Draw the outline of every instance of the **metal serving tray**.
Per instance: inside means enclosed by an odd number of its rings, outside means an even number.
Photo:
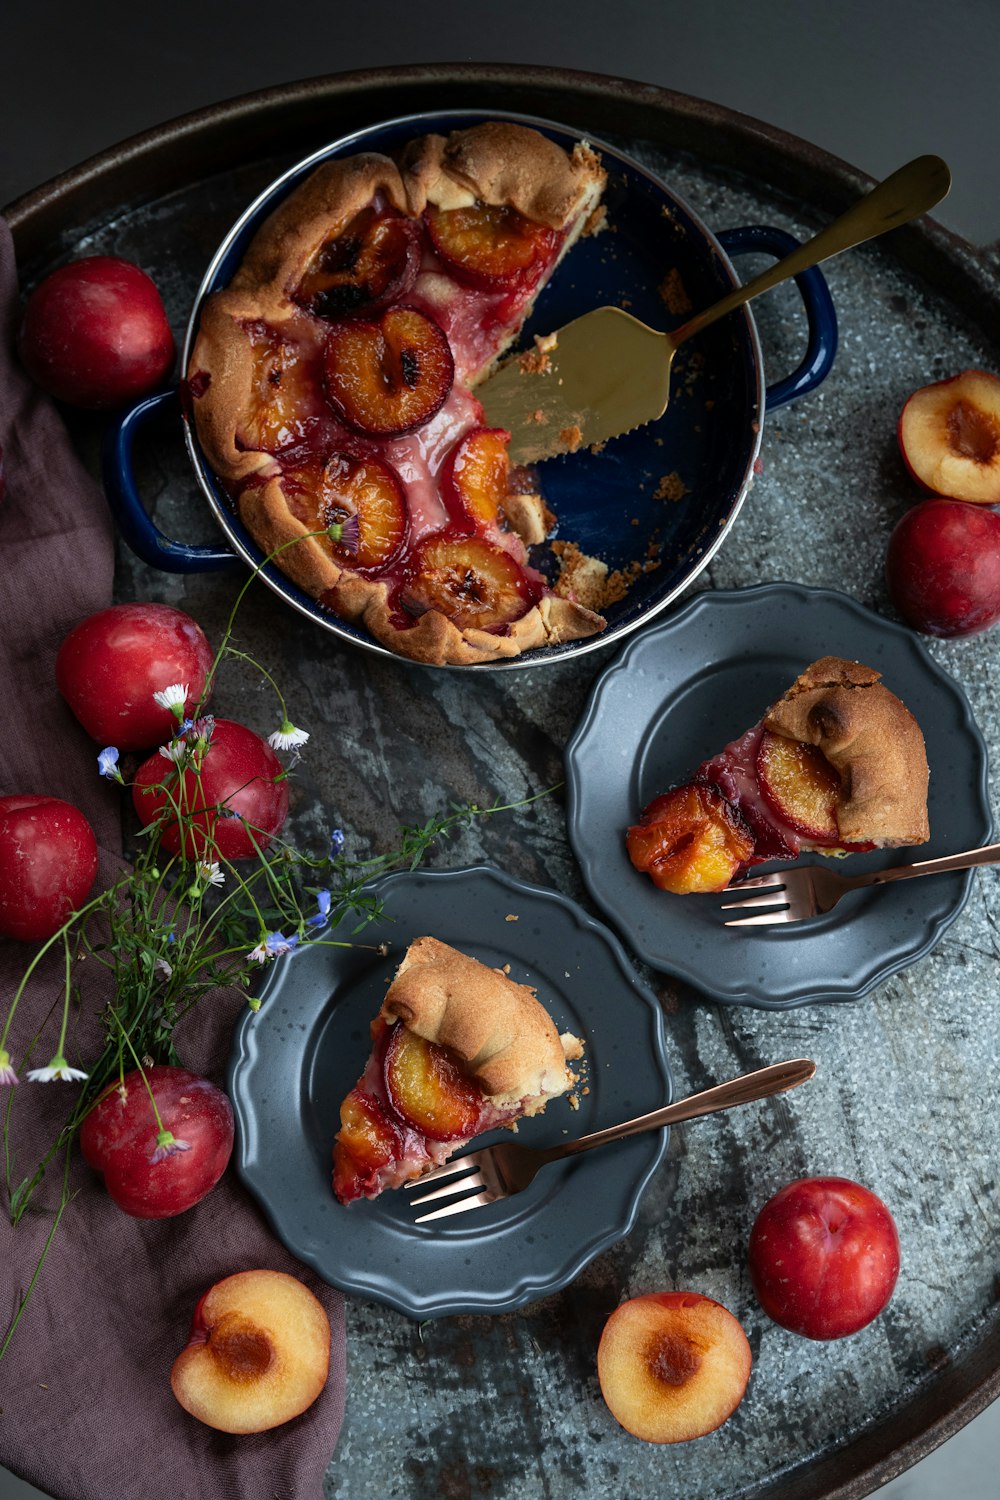
[[[1000,1393],[995,1176],[1000,1153],[994,1058],[1000,998],[996,980],[1000,882],[984,870],[965,909],[933,952],[853,1005],[808,1006],[783,1015],[729,1006],[636,965],[661,998],[678,1094],[784,1055],[815,1056],[818,1078],[795,1096],[675,1132],[630,1236],[598,1259],[567,1290],[505,1316],[461,1316],[423,1325],[362,1299],[348,1299],[349,1378],[346,1421],[326,1479],[329,1496],[438,1500],[443,1493],[493,1500],[618,1495],[695,1500],[842,1500],[867,1494],[931,1450]],[[424,109],[492,107],[545,116],[617,141],[670,179],[714,229],[770,221],[804,237],[870,184],[854,168],[759,122],[653,86],[538,68],[442,65],[358,72],[265,91],[196,113],[128,141],[8,207],[25,282],[77,253],[115,252],[137,260],[157,279],[179,331],[212,250],[237,213],[283,166],[350,129]],[[881,568],[888,531],[915,495],[894,450],[894,429],[901,402],[913,388],[968,365],[1000,366],[1000,292],[995,267],[966,243],[926,220],[828,267],[842,333],[837,365],[820,392],[767,424],[760,475],[731,536],[695,587],[729,589],[780,579],[837,589],[889,615]],[[294,786],[294,816],[304,832],[342,824],[360,849],[393,847],[398,820],[419,821],[456,799],[512,801],[562,780],[562,749],[609,654],[598,651],[540,674],[437,674],[335,645],[259,588],[241,616],[241,645],[275,672],[312,740]],[[855,1339],[815,1346],[771,1326],[753,1301],[744,1246],[757,1208],[786,1179],[812,1172],[838,1172],[868,1183],[890,1202],[902,1230],[904,1270],[889,1312]],[[621,1432],[597,1390],[595,1351],[603,1321],[623,1296],[674,1285],[713,1294],[743,1320],[756,1363],[744,1405],[716,1435],[675,1449],[650,1448]],[[481,821],[434,856],[438,868],[487,862],[588,903],[555,793],[522,812]],[[186,608],[217,639],[240,580],[230,575],[179,577],[155,572],[121,551],[117,596],[162,599]],[[143,478],[165,531],[212,541],[176,431],[151,441]],[[929,645],[933,657],[963,685],[990,748],[1000,723],[995,637]],[[794,294],[757,304],[765,355],[779,369],[805,338]],[[217,707],[255,723],[257,698],[230,675],[219,686]],[[97,465],[98,424],[86,417],[74,424],[81,448]]]

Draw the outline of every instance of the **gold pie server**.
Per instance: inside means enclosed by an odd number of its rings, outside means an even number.
[[[814,237],[748,283],[730,293],[671,332],[656,331],[617,307],[605,306],[586,313],[543,341],[527,356],[513,356],[477,390],[488,424],[511,431],[510,456],[514,463],[529,463],[607,440],[661,417],[669,403],[671,367],[675,351],[695,334],[757,296],[834,255],[875,238],[930,209],[948,194],[952,179],[945,161],[934,155],[922,155],[894,172]]]

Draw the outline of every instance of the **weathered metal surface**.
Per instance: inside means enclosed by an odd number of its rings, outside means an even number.
[[[667,1013],[668,1049],[678,1094],[784,1056],[812,1055],[818,1078],[797,1094],[674,1131],[667,1160],[646,1195],[635,1232],[561,1293],[514,1314],[415,1324],[374,1304],[348,1300],[348,1414],[325,1484],[330,1500],[529,1500],[613,1495],[718,1500],[864,1495],[934,1445],[1000,1390],[996,1184],[1000,1123],[993,1096],[997,1065],[1000,884],[996,870],[978,873],[968,906],[933,953],[858,1003],[774,1013],[724,1007],[645,970]],[[944,274],[948,237],[934,230],[910,233],[904,267],[892,240],[832,262],[826,269],[840,319],[841,353],[820,393],[766,422],[762,470],[732,535],[694,588],[727,589],[778,578],[837,588],[890,615],[881,573],[885,544],[895,519],[917,498],[896,454],[894,431],[900,404],[912,388],[970,365],[998,368],[998,289],[965,246],[954,273],[963,304],[980,308],[978,324],[965,321]],[[293,789],[295,827],[304,838],[339,824],[357,851],[392,848],[399,821],[422,821],[455,800],[514,801],[561,780],[561,749],[609,652],[516,674],[429,671],[338,646],[257,586],[239,616],[239,642],[283,684],[294,719],[313,734]],[[763,221],[809,235],[835,206],[851,170],[749,121],[651,90],[563,77],[547,111],[539,106],[540,70],[505,70],[504,105],[557,116],[595,104],[594,132],[611,135],[615,118],[633,132],[619,142],[664,174],[713,229]],[[887,1314],[854,1339],[816,1346],[768,1324],[749,1288],[744,1249],[756,1209],[784,1181],[811,1172],[838,1172],[869,1184],[894,1208],[903,1241],[903,1274]],[[623,1433],[606,1410],[597,1387],[595,1349],[604,1319],[624,1295],[674,1286],[698,1289],[725,1303],[746,1326],[756,1366],[739,1412],[714,1436],[676,1448],[647,1447]],[[330,135],[299,99],[283,118],[279,91],[248,112],[291,150],[202,180],[192,132],[179,133],[170,167],[198,180],[134,208],[107,209],[85,230],[45,205],[48,256],[21,215],[33,271],[68,253],[112,251],[139,260],[160,284],[178,330],[214,243],[255,191],[296,154],[310,117],[316,146]],[[555,887],[588,904],[565,833],[558,792],[520,813],[479,822],[433,856],[441,868],[487,859],[519,877]],[[189,610],[217,640],[241,579],[157,574],[123,553],[116,578],[119,597],[159,598]],[[174,432],[150,443],[142,475],[162,529],[193,541],[212,535]],[[963,684],[990,747],[1000,731],[996,635],[929,646],[934,657]],[[791,366],[802,335],[796,293],[784,288],[756,306],[770,379]],[[435,73],[434,107],[468,102],[466,69],[377,74],[374,97],[410,109],[414,77]],[[216,708],[267,730],[272,705],[233,667],[220,680]],[[236,124],[226,143],[230,161],[240,161]],[[325,93],[335,110],[344,102],[334,80]],[[93,447],[94,428],[80,424],[80,444]]]

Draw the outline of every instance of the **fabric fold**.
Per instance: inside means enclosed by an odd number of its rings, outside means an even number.
[[[344,1415],[345,1379],[344,1299],[284,1251],[231,1169],[201,1203],[174,1219],[141,1222],[121,1214],[76,1152],[70,1177],[75,1192],[0,1370],[0,1463],[59,1500],[106,1500],[110,1494],[154,1500],[318,1500]],[[49,793],[79,806],[94,828],[100,851],[98,882],[109,883],[121,868],[121,792],[97,774],[97,750],[56,692],[54,662],[61,641],[76,622],[110,603],[114,568],[113,528],[103,494],[76,454],[57,408],[29,382],[13,355],[19,297],[13,245],[7,224],[0,218],[0,442],[7,490],[0,507],[0,693],[5,708],[0,794]],[[311,1410],[268,1433],[237,1438],[215,1432],[182,1411],[169,1388],[170,1365],[185,1343],[195,1303],[213,1282],[237,1271],[261,1268],[287,1271],[308,1285],[327,1309],[332,1329],[331,1376]],[[7,1188],[0,1183],[0,1341],[30,1281],[59,1202],[63,1164],[55,1162],[17,1229],[11,1229]],[[34,1168],[72,1107],[76,1084],[18,1085],[11,1118],[15,1183]],[[232,1026],[244,1002],[238,992],[217,990],[201,1001],[177,1037],[184,1064],[222,1082]],[[45,1025],[34,1065],[46,1061],[57,1039],[63,969],[60,959],[43,963],[20,1004],[8,1047],[18,1067],[31,1037]],[[98,1012],[108,995],[108,975],[95,971],[81,975],[82,1007],[74,1022],[73,1046],[84,1055],[99,1036]],[[36,947],[0,940],[0,1019]]]

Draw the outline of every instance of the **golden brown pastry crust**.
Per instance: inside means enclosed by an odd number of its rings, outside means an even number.
[[[261,322],[280,335],[282,326],[302,326],[302,311],[291,297],[320,247],[377,197],[401,212],[419,217],[428,205],[447,209],[479,202],[513,208],[535,221],[559,230],[569,228],[562,255],[583,230],[600,197],[605,175],[595,154],[582,144],[569,154],[545,136],[510,122],[487,122],[447,136],[428,135],[409,144],[398,166],[391,158],[370,152],[321,165],[292,192],[258,230],[231,284],[205,301],[188,371],[197,436],[212,468],[237,495],[236,506],[243,524],[266,554],[283,547],[278,566],[300,587],[349,622],[363,627],[392,652],[430,665],[466,665],[518,656],[524,651],[592,635],[605,628],[602,615],[574,601],[546,594],[502,634],[460,628],[432,609],[407,630],[395,628],[385,583],[345,568],[325,538],[306,536],[315,526],[304,524],[289,505],[278,460],[249,441],[257,413],[256,383],[261,380],[248,327]],[[472,378],[481,379],[499,356],[500,349]]]
[[[836,813],[840,834],[846,843],[872,842],[889,846],[919,844],[928,840],[927,792],[929,775],[922,733],[913,715],[881,682],[879,673],[857,662],[829,656],[812,663],[764,718],[765,729],[817,747],[840,775],[842,790]]]
[[[386,994],[379,1016],[389,1024],[399,1020],[424,1039],[449,1048],[463,1061],[491,1099],[499,1104],[532,1100],[540,1108],[546,1099],[562,1094],[575,1081],[566,1060],[581,1056],[582,1044],[568,1033],[561,1039],[551,1019],[532,990],[433,937],[424,936],[411,943]]]
[[[402,163],[412,214],[422,214],[428,204],[444,209],[469,206],[478,201],[494,207],[510,207],[532,220],[560,230],[581,214],[590,213],[605,176],[596,155],[584,145],[577,145],[570,156],[552,140],[524,127],[500,121],[485,123],[446,137],[430,134],[411,144]]]

